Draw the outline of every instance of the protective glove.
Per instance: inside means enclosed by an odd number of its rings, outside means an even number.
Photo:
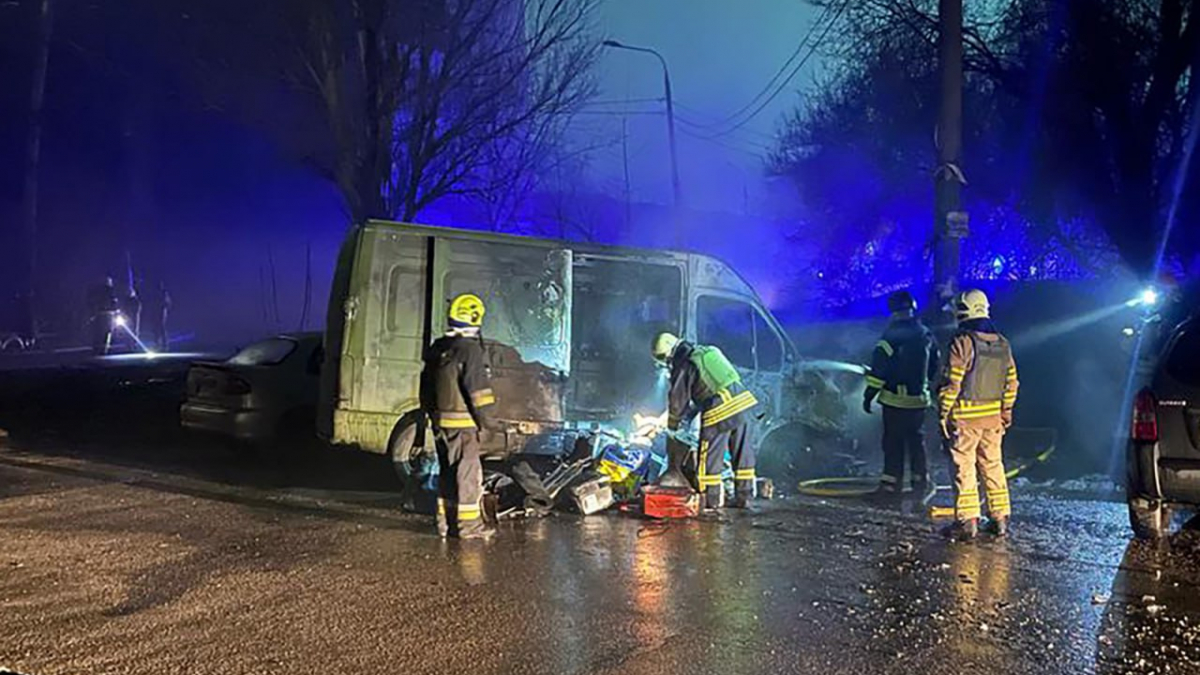
[[[1003,427],[1006,431],[1012,426],[1013,422],[1012,413],[1003,413],[1001,419]]]
[[[940,429],[941,434],[944,439],[951,439],[951,433],[949,425],[949,419],[944,417],[939,419],[939,423]]]

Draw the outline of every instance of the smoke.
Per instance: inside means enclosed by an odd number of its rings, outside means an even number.
[[[1117,304],[1093,310],[1050,323],[1037,326],[1027,329],[1012,338],[1013,341],[1031,348],[1039,346],[1043,343],[1069,334],[1080,329],[1096,324],[1128,309],[1128,302],[1122,302]]]

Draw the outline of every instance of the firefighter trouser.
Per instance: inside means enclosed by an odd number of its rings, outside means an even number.
[[[89,328],[92,351],[96,355],[107,355],[111,349],[112,337],[114,325],[114,314],[110,312],[97,312],[92,318]]]
[[[998,421],[995,426],[959,427],[955,430],[951,450],[955,476],[955,514],[958,521],[979,518],[981,514],[981,505],[978,474],[982,473],[986,492],[989,515],[994,518],[1010,516],[1011,510],[1010,500],[1002,457],[1003,427]]]
[[[752,497],[755,483],[755,455],[753,447],[748,438],[748,425],[744,422],[728,430],[714,431],[702,430],[698,462],[698,483],[705,500],[705,506],[709,508],[718,508],[724,505],[724,493],[722,475],[724,471],[726,454],[729,454],[734,473],[736,491],[741,496]]]
[[[438,498],[437,516],[439,534],[444,537],[462,535],[483,529],[481,504],[483,493],[479,435],[478,429],[444,429],[437,432],[437,451],[439,463]]]
[[[883,434],[882,443],[884,455],[884,467],[881,483],[881,488],[897,491],[902,491],[906,458],[913,487],[919,490],[925,489],[929,482],[924,436],[925,409],[908,409],[891,407],[883,405]]]

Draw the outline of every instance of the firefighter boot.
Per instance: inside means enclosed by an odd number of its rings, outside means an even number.
[[[715,514],[725,506],[724,491],[723,486],[718,485],[716,486],[709,486],[704,489],[703,493],[702,508],[703,512],[710,514]]]
[[[668,459],[668,470],[659,478],[658,485],[663,487],[684,488],[693,488],[683,469],[684,465],[690,450],[687,446],[670,438],[667,443]]]
[[[458,537],[463,540],[490,540],[496,533],[496,529],[493,527],[484,523],[482,519],[478,519],[461,525]]]
[[[964,520],[957,520],[944,530],[944,534],[952,540],[964,542],[974,540],[978,534],[978,519],[972,518]]]
[[[730,508],[741,509],[749,509],[754,496],[754,485],[753,481],[738,481],[733,498],[729,505]]]
[[[1009,519],[1006,515],[999,517],[993,518],[989,521],[988,528],[988,532],[998,538],[1003,538],[1008,536],[1009,530]]]

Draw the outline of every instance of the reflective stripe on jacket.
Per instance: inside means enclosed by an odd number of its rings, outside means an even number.
[[[430,415],[435,426],[444,429],[468,429],[490,426],[486,412],[496,402],[484,356],[483,347],[478,339],[454,335],[448,335],[436,340],[427,351],[422,379],[422,392],[423,406]]]
[[[872,356],[871,368],[866,377],[867,398],[872,399],[877,396],[880,403],[889,407],[907,409],[925,409],[931,405],[930,384],[938,372],[940,356],[936,342],[928,329],[916,318],[904,316],[892,320],[874,350]]]

